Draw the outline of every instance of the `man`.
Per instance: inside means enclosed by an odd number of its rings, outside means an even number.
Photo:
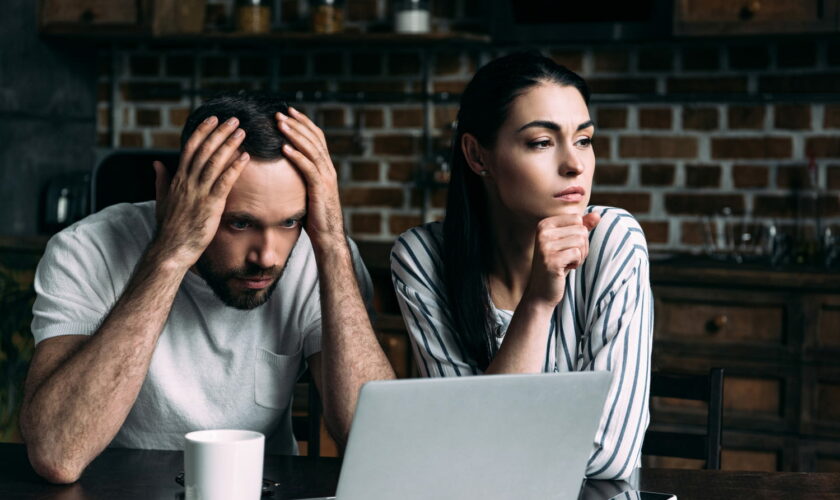
[[[360,387],[367,380],[395,377],[373,334],[358,283],[370,294],[370,280],[355,248],[345,236],[335,173],[322,132],[303,114],[268,96],[226,96],[211,100],[192,113],[182,133],[181,159],[174,174],[156,162],[156,202],[112,206],[59,233],[51,240],[36,275],[33,331],[37,344],[27,379],[20,423],[33,469],[56,484],[73,482],[106,446],[165,449],[181,449],[185,432],[202,428],[245,428],[266,432],[268,450],[281,453],[297,452],[290,426],[290,401],[294,383],[307,363],[322,397],[327,426],[340,444],[346,438]]]

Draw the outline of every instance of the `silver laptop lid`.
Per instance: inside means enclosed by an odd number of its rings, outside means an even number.
[[[350,433],[336,494],[338,500],[484,499],[577,499],[609,386],[610,372],[582,372],[557,374],[510,375],[369,382],[362,389]]]

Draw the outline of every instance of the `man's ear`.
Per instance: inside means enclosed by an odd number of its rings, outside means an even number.
[[[486,151],[472,134],[464,133],[461,138],[461,143],[460,145],[468,166],[476,174],[482,176],[486,176],[488,172],[484,159]]]

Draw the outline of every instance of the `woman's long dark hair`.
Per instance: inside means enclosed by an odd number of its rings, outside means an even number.
[[[487,281],[492,259],[493,240],[484,188],[479,176],[469,168],[461,147],[462,136],[466,133],[472,134],[484,148],[490,148],[494,145],[498,131],[506,119],[513,100],[530,88],[541,83],[553,83],[577,88],[588,105],[589,91],[582,77],[537,52],[517,52],[494,60],[479,69],[462,94],[457,119],[457,128],[452,145],[451,177],[443,226],[444,240],[443,256],[446,287],[452,316],[460,342],[482,371],[486,369],[496,353],[494,322]]]

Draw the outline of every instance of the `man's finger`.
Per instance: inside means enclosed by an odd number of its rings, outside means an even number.
[[[318,177],[319,176],[317,168],[306,156],[287,143],[283,145],[282,150],[286,158],[296,166],[303,175],[308,186],[311,186]]]
[[[210,195],[221,198],[226,199],[229,193],[242,171],[248,163],[250,156],[247,152],[243,152],[232,162],[227,167],[215,181],[210,191]]]
[[[186,175],[192,162],[195,153],[208,136],[216,127],[218,120],[216,116],[210,116],[197,126],[195,130],[186,143],[180,156],[178,171]]]
[[[159,161],[154,161],[153,166],[155,174],[156,210],[156,218],[159,224],[162,221],[164,206],[168,193],[171,178],[164,164]]]
[[[323,155],[326,149],[326,145],[322,142],[320,138],[300,122],[292,118],[287,118],[279,121],[279,127],[284,134],[294,133],[306,138],[312,145],[315,150],[317,150],[320,155]]]
[[[221,144],[238,129],[239,120],[235,117],[231,117],[226,121],[215,129],[201,144],[196,152],[190,165],[188,175],[195,178],[200,173],[208,159],[214,154]]]
[[[281,128],[286,137],[296,151],[304,155],[314,165],[317,171],[321,162],[323,154],[311,140],[296,130],[291,128],[286,122],[281,127]]]
[[[323,143],[326,143],[325,136],[322,130],[313,123],[306,115],[301,112],[290,106],[288,107],[289,111],[292,117],[296,119],[302,123],[314,133],[318,136]]]
[[[223,170],[233,161],[239,156],[239,148],[244,140],[246,134],[243,129],[238,129],[233,133],[215,151],[202,167],[197,167],[196,172],[200,184],[212,186]]]

